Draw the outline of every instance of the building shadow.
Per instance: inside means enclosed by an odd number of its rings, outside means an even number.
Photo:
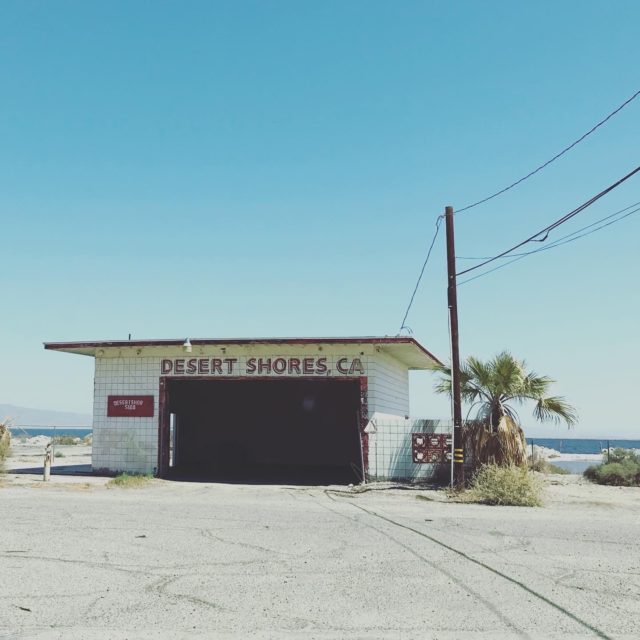
[[[51,467],[51,475],[67,475],[71,476],[78,475],[104,475],[94,473],[90,464],[83,464],[79,465],[56,465]],[[41,464],[40,466],[24,468],[10,469],[5,470],[7,474],[22,475],[44,475],[44,468]]]

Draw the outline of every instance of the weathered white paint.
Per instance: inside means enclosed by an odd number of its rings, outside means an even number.
[[[402,418],[409,417],[409,384],[408,369],[401,362],[385,353],[374,349],[373,357],[369,371],[369,414],[382,413]]]

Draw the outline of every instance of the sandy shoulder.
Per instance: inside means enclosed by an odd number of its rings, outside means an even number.
[[[10,454],[6,461],[6,470],[19,469],[31,467],[43,466],[45,450],[44,446],[15,443],[12,443]],[[90,445],[56,445],[54,450],[55,456],[53,460],[53,467],[57,466],[73,464],[90,464],[92,448]]]
[[[579,507],[581,511],[593,508],[623,509],[640,513],[640,487],[618,487],[595,484],[578,475],[557,476],[553,475],[541,475],[545,485],[545,506],[560,510],[567,509],[567,518],[571,518],[571,508]]]
[[[545,507],[560,511],[565,510],[567,519],[575,516],[575,510],[603,513],[603,509],[623,509],[640,513],[640,487],[616,487],[593,484],[580,475],[549,475],[539,474],[545,484]],[[110,478],[83,474],[74,475],[71,469],[77,465],[88,469],[91,464],[91,447],[83,445],[68,445],[55,448],[64,455],[54,459],[53,469],[54,473],[51,477],[51,485],[68,486],[79,484],[97,487],[104,486]],[[43,447],[18,444],[13,444],[11,456],[6,460],[6,473],[2,478],[2,483],[5,487],[12,485],[38,485],[42,484]],[[445,492],[441,490],[422,490],[416,489],[397,491],[398,496],[416,492],[424,495],[425,499],[440,502],[448,502]],[[595,465],[602,461],[602,455],[564,454],[558,457],[550,458],[550,462],[565,460],[592,460]],[[382,492],[387,494],[396,493],[392,483],[374,483],[367,486],[364,491]],[[336,487],[337,492],[347,494],[361,492],[363,488]],[[56,475],[55,470],[62,471],[64,467],[68,467],[72,474]],[[177,490],[180,483],[171,482],[166,484]],[[209,483],[202,483],[203,488]]]
[[[56,445],[55,451],[63,454],[53,458],[52,473],[49,483],[45,484],[42,480],[44,460],[44,446],[37,444],[24,444],[15,441],[11,447],[10,455],[5,462],[5,473],[0,476],[0,486],[29,486],[43,488],[49,486],[61,489],[65,487],[76,487],[104,486],[109,478],[87,475],[91,465],[91,446],[83,445]],[[75,473],[79,470],[85,471],[85,473]]]

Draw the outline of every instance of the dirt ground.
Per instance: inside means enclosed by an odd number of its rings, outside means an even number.
[[[10,472],[14,470],[23,472],[31,471],[33,475],[42,475],[42,469],[44,457],[44,445],[37,446],[22,444],[16,438],[11,447],[11,455],[6,461],[6,469]],[[81,471],[90,472],[92,446],[80,444],[78,445],[54,445],[52,471],[64,471],[75,472],[71,467],[82,467]]]
[[[394,488],[302,487],[231,485],[152,480],[140,489],[109,488],[105,477],[54,475],[46,485],[38,474],[7,473],[0,485],[0,638],[110,638],[421,638],[637,638],[640,625],[640,556],[637,543],[640,520],[640,489],[594,486],[573,475],[548,478],[544,508],[490,507],[449,502],[444,492]]]

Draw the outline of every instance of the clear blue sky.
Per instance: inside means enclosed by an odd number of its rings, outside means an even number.
[[[460,207],[518,178],[565,146],[640,88],[637,45],[640,5],[636,2],[308,2],[6,2],[0,8],[0,217],[1,227],[0,402],[39,408],[91,411],[92,359],[43,351],[42,341],[122,338],[351,335],[396,334],[437,218],[447,203]],[[578,407],[582,421],[572,436],[640,436],[637,414],[640,214],[581,241],[532,257],[460,288],[461,353],[486,357],[506,348],[559,381],[555,388]],[[486,255],[507,247],[579,204],[639,164],[640,98],[569,154],[519,188],[458,218],[458,255]],[[418,339],[443,359],[448,358],[444,242],[441,235],[408,322]],[[639,176],[561,229],[565,233],[640,199]],[[432,394],[432,375],[413,375],[412,408],[415,415],[447,416],[449,402]],[[531,435],[567,435],[552,426],[529,429]],[[525,427],[534,424],[523,410]]]

